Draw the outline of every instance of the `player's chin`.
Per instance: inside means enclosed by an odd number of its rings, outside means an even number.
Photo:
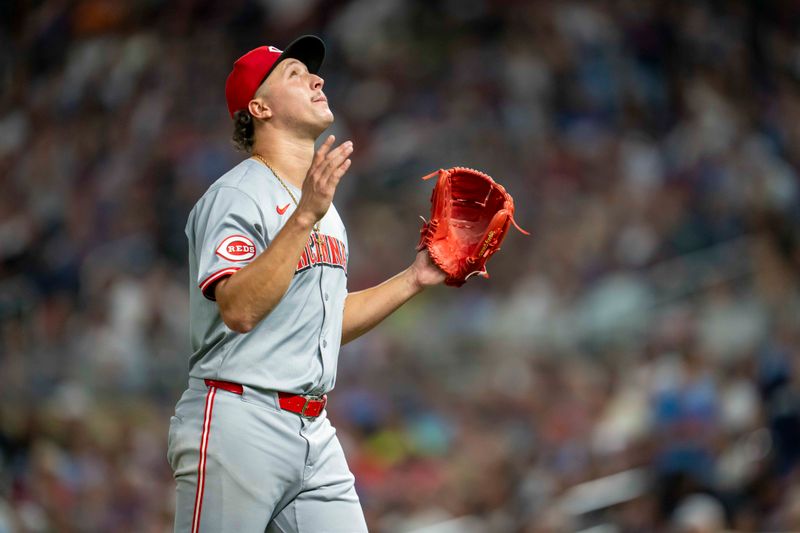
[[[334,121],[334,117],[333,113],[328,109],[327,112],[318,114],[317,118],[318,120],[316,121],[320,129],[320,133],[332,125]]]
[[[326,127],[330,126],[334,122],[334,118],[335,118],[333,113],[329,108],[321,114],[321,120],[326,123]]]

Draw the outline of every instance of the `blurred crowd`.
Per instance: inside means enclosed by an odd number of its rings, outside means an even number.
[[[794,1],[356,0],[180,0],[28,0],[0,3],[0,506],[0,532],[159,532],[171,530],[174,486],[165,455],[168,417],[186,384],[188,355],[186,216],[211,182],[245,156],[232,148],[223,87],[234,58],[260,44],[284,45],[302,33],[319,33],[329,46],[322,74],[336,120],[332,133],[355,142],[354,163],[334,199],[350,237],[349,289],[365,289],[411,263],[421,215],[429,211],[430,185],[417,178],[437,168],[459,165],[482,169],[504,184],[517,200],[517,219],[533,236],[510,235],[488,266],[492,278],[425,292],[368,335],[343,348],[328,411],[348,456],[371,532],[490,532],[800,531],[800,7]]]

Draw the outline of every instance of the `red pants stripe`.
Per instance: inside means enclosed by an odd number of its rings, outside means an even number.
[[[199,533],[205,478],[206,460],[214,398],[216,393],[216,387],[209,387],[206,397],[203,426],[203,430],[201,435],[200,456],[198,466],[198,479],[196,492],[191,533]]]

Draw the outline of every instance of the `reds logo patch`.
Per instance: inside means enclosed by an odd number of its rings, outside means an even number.
[[[252,240],[245,236],[239,235],[232,235],[223,240],[216,250],[216,254],[230,261],[239,262],[249,260],[255,257],[256,249]]]

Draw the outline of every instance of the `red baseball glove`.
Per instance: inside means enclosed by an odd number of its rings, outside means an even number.
[[[438,179],[431,198],[432,207],[430,221],[424,221],[417,250],[427,249],[433,262],[447,274],[446,285],[461,286],[471,276],[476,274],[488,278],[485,263],[497,251],[511,224],[526,236],[530,234],[517,225],[513,218],[514,208],[513,199],[500,184],[496,183],[491,177],[479,171],[463,167],[454,167],[429,174],[421,179],[427,180],[438,174]]]

